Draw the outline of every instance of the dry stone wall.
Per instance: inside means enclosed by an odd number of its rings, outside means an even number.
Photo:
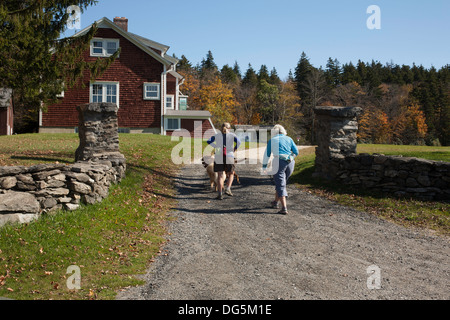
[[[338,168],[336,172],[335,179],[345,184],[359,186],[366,188],[375,189],[379,191],[399,197],[415,198],[423,200],[442,200],[446,201],[450,200],[450,163],[441,161],[432,161],[418,158],[395,156],[388,156],[381,154],[355,154],[347,156],[343,159],[333,159],[333,161]]]
[[[101,201],[108,195],[110,186],[122,179],[124,170],[118,170],[107,161],[99,162],[78,162],[72,165],[56,164],[45,164],[28,167],[19,166],[13,167],[0,167],[0,226],[10,222],[28,222],[37,218],[42,214],[58,209],[74,210],[78,208],[80,203],[93,204]]]
[[[0,167],[0,226],[10,222],[26,223],[38,218],[41,215],[59,209],[74,210],[78,208],[81,203],[90,204],[100,202],[108,195],[110,186],[121,181],[125,177],[126,165],[125,157],[119,152],[119,144],[117,118],[117,105],[109,103],[95,103],[78,106],[80,123],[79,128],[80,145],[76,152],[76,163],[69,165],[56,163],[35,165],[30,167],[20,166]]]
[[[315,107],[316,122],[316,140],[318,144],[316,152],[315,172],[313,176],[336,180],[344,184],[358,186],[364,188],[377,190],[392,195],[403,197],[411,197],[426,200],[437,200],[450,201],[450,162],[437,161],[397,156],[387,156],[380,154],[356,154],[358,124],[357,117],[361,113],[361,108],[349,107]]]

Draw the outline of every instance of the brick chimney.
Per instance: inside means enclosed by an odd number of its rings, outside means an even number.
[[[124,17],[115,17],[114,19],[114,23],[125,31],[128,32],[128,19]]]

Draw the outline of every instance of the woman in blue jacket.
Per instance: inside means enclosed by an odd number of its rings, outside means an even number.
[[[278,202],[281,202],[282,208],[278,213],[283,214],[287,214],[287,203],[286,199],[288,196],[286,188],[287,182],[294,170],[295,164],[295,158],[299,153],[297,146],[291,138],[286,135],[287,133],[283,126],[279,125],[275,125],[272,130],[272,137],[267,145],[263,160],[263,171],[266,172],[268,161],[272,153],[274,157],[272,163],[272,172],[275,184],[276,193],[275,194],[275,200],[271,203],[274,208],[278,208]]]

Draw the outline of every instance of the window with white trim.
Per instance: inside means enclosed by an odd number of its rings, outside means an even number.
[[[105,102],[114,103],[119,107],[119,82],[94,82],[96,83],[91,83],[90,88],[90,103]]]
[[[166,109],[174,109],[174,95],[167,95],[166,98]]]
[[[180,97],[179,100],[179,109],[182,110],[187,110],[187,97]]]
[[[181,127],[181,123],[180,119],[174,118],[175,119],[170,118],[166,118],[166,130],[179,130]]]
[[[91,50],[90,54],[91,56],[100,57],[108,57],[112,55],[118,50],[119,46],[119,39],[93,39],[90,46]]]
[[[144,83],[144,100],[160,100],[160,83]]]

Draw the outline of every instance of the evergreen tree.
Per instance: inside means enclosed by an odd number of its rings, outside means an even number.
[[[402,70],[400,66],[396,64],[387,64],[385,68],[383,68],[382,77],[382,82],[390,84],[393,84],[404,85],[405,83]]]
[[[295,69],[295,79],[297,87],[297,90],[301,99],[303,103],[307,101],[308,94],[305,89],[305,84],[309,74],[310,74],[312,69],[312,65],[310,64],[309,59],[305,53],[306,52],[302,52],[300,59]]]
[[[267,66],[263,64],[263,66],[262,64],[258,73],[258,79],[260,84],[262,80],[266,80],[264,81],[268,82],[270,81],[270,77],[269,72]]]
[[[257,87],[258,85],[258,77],[255,71],[251,65],[250,63],[248,66],[248,68],[242,80],[242,85],[244,86]]]
[[[189,71],[193,68],[191,62],[184,56],[186,55],[182,55],[177,65],[177,70],[180,71]]]
[[[412,84],[414,80],[414,75],[410,67],[406,65],[403,65],[401,68],[401,75],[404,83],[407,84]]]
[[[235,61],[233,68],[233,70],[238,77],[240,81],[242,78],[242,76],[240,68],[237,61]]]
[[[275,114],[276,104],[279,99],[279,90],[277,86],[269,83],[263,78],[260,82],[259,89],[257,93],[257,98],[260,103],[260,112],[262,116],[262,122],[266,124],[275,125]]]
[[[370,67],[368,69],[368,73],[367,77],[369,84],[371,88],[376,88],[381,85],[382,81],[382,67],[381,63],[372,60]]]
[[[333,60],[331,57],[327,60],[326,69],[324,73],[325,78],[327,83],[330,88],[334,88],[341,83],[341,69],[339,61],[336,59]]]
[[[203,59],[201,65],[202,68],[205,69],[217,69],[217,66],[215,62],[211,51],[209,50],[206,56],[206,59]]]
[[[269,78],[269,83],[275,85],[277,85],[279,87],[281,84],[281,79],[279,77],[275,67],[271,70]]]
[[[425,71],[423,65],[417,66],[413,63],[413,67],[411,69],[413,73],[414,77],[414,82],[418,83],[424,81],[425,77]]]
[[[238,76],[232,68],[227,64],[223,66],[220,72],[222,81],[225,83],[231,84],[235,84],[235,85],[239,83],[239,78]]]
[[[428,72],[424,86],[425,91],[422,96],[424,97],[422,106],[426,117],[429,130],[429,132],[435,139],[438,135],[436,131],[437,127],[438,117],[439,113],[438,110],[440,106],[439,99],[439,83],[436,69],[432,66]]]
[[[288,82],[295,82],[294,76],[291,69],[290,69],[288,74],[287,81]]]
[[[359,74],[355,66],[351,62],[342,66],[342,75],[341,80],[343,85],[353,82],[361,83],[361,79]]]
[[[438,111],[438,118],[436,123],[437,129],[437,137],[439,138],[440,144],[446,146],[450,145],[450,80],[445,82],[441,82],[439,87],[438,108],[437,113]]]
[[[206,56],[206,58],[203,58],[200,64],[199,72],[201,77],[207,79],[211,80],[217,76],[218,72],[218,68],[215,62],[211,51],[209,50]]]
[[[358,59],[357,70],[360,80],[359,84],[362,85],[364,85],[368,83],[368,73],[366,64],[360,60],[359,61]]]

